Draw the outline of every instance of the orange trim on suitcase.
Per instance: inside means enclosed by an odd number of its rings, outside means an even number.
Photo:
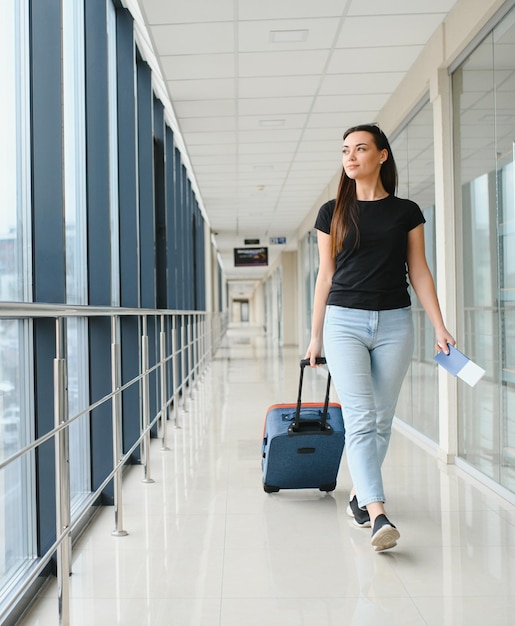
[[[264,423],[262,438],[266,437],[265,436],[266,430],[266,418],[269,412],[272,410],[280,408],[288,409],[297,408],[297,403],[278,403],[268,407]],[[318,402],[304,402],[301,404],[301,408],[308,407],[306,408],[323,407],[323,405]],[[328,407],[334,407],[341,408],[341,405],[338,403],[333,403],[329,402]]]

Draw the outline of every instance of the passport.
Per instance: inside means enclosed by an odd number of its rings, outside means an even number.
[[[454,376],[458,377],[468,384],[473,387],[484,375],[486,371],[457,349],[449,344],[448,345],[450,352],[447,356],[442,350],[434,356],[434,360]]]

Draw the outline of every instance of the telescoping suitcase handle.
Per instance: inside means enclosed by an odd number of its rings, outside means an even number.
[[[300,359],[300,373],[298,393],[296,412],[294,426],[294,430],[299,429],[300,422],[301,404],[302,391],[304,371],[305,367],[310,365],[310,359]],[[322,432],[326,429],[328,412],[331,378],[330,372],[328,372],[326,391],[323,411],[320,423]],[[326,364],[326,357],[316,357],[316,365],[322,365]]]

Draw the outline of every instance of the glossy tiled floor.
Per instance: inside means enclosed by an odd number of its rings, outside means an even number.
[[[263,418],[270,403],[295,400],[298,371],[296,350],[272,356],[251,329],[232,329],[181,416],[181,429],[169,429],[169,451],[160,451],[160,441],[153,440],[151,474],[156,483],[142,483],[142,467],[132,467],[124,483],[124,525],[130,535],[116,538],[111,535],[114,522],[113,509],[105,508],[75,548],[71,592],[71,626],[343,626],[347,625],[416,626],[487,626],[515,624],[515,507],[454,468],[439,465],[432,455],[396,431],[383,470],[388,497],[387,510],[402,534],[397,548],[376,554],[369,545],[369,530],[355,528],[344,512],[350,484],[344,456],[336,491],[329,495],[311,490],[265,494],[261,488],[260,451]],[[52,626],[57,624],[56,584],[50,584],[23,625]],[[320,371],[306,373],[305,400],[321,399],[325,380]]]

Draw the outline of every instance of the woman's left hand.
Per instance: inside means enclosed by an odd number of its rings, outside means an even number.
[[[456,342],[453,336],[448,332],[446,328],[444,328],[440,331],[436,333],[436,342],[435,347],[438,352],[444,351],[445,354],[449,354],[449,350],[448,345],[455,346]]]

